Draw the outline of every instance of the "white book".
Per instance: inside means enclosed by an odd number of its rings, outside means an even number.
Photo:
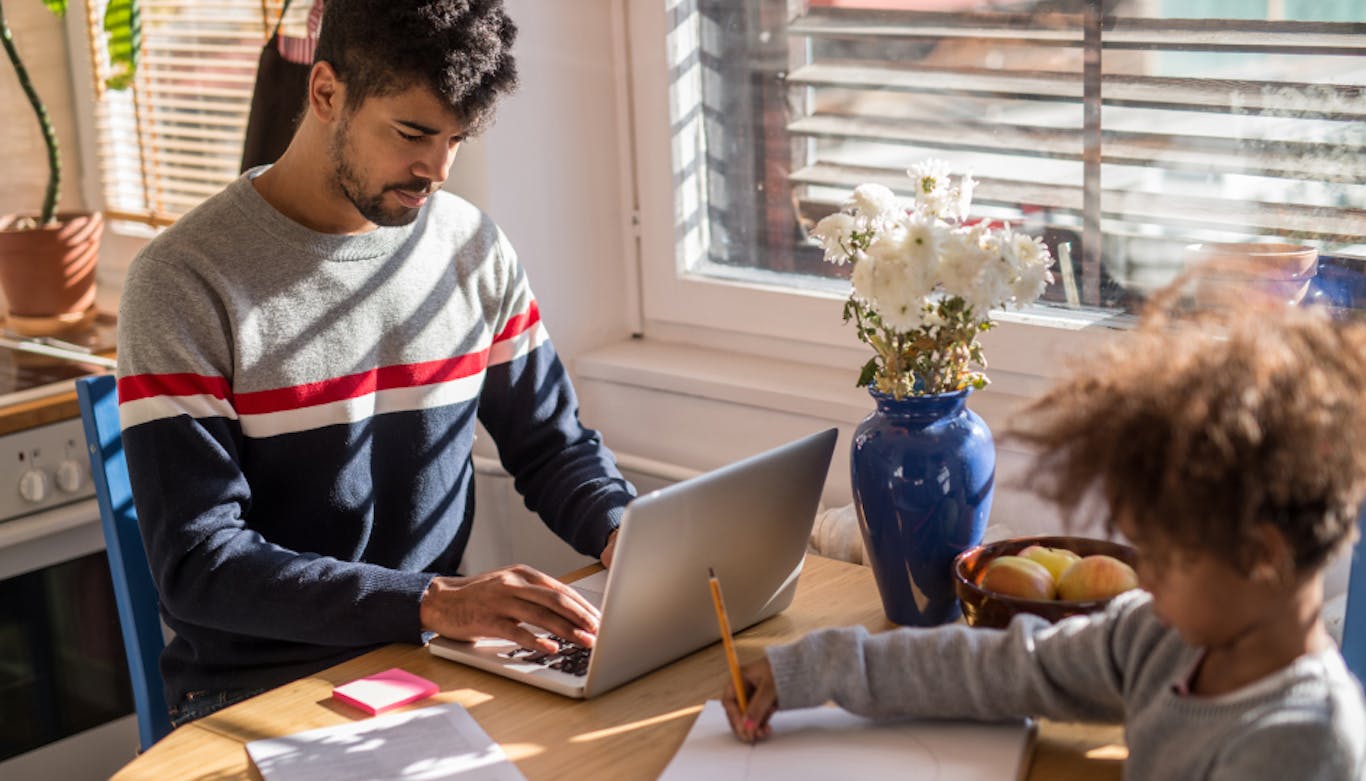
[[[266,781],[378,781],[384,779],[403,779],[407,781],[436,781],[440,779],[459,779],[463,781],[525,781],[524,776],[461,705],[453,703],[376,717],[342,725],[311,730],[287,736],[253,741],[246,744],[248,755]]]

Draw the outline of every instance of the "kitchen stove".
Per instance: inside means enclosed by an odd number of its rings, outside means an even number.
[[[25,402],[72,391],[75,378],[107,371],[101,367],[71,359],[22,352],[6,347],[0,347],[0,409]]]
[[[0,778],[12,781],[61,777],[77,780],[107,778],[135,755],[138,742],[129,678],[99,516],[73,384],[76,378],[108,371],[98,358],[80,351],[111,352],[115,340],[112,316],[83,333],[63,335],[61,342],[29,339],[0,329],[0,637],[9,638],[0,647]]]
[[[76,417],[53,423],[26,429],[0,437],[0,458],[10,466],[1,473],[14,486],[0,491],[0,523],[93,497],[94,491],[84,447],[84,436],[81,421]]]
[[[103,352],[112,348],[115,334],[111,317],[80,333],[64,336],[57,353],[69,352],[70,358],[15,349],[10,344],[21,343],[45,349],[49,343],[27,341],[23,338],[6,332],[0,341],[0,388],[0,469],[0,523],[94,497],[82,425],[69,396],[76,378],[108,371],[92,355],[91,362],[81,360],[80,349]],[[66,404],[57,404],[65,394]]]

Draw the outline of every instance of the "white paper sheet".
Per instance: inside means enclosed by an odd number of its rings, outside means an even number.
[[[401,779],[405,781],[436,781],[443,778],[464,781],[526,781],[521,773],[460,704],[450,704],[391,714],[339,726],[317,729],[278,738],[258,740],[245,744],[249,756],[266,781],[372,781],[380,779]]]
[[[873,722],[833,707],[778,712],[772,717],[773,735],[753,746],[739,742],[732,734],[719,700],[708,701],[680,749],[659,781],[757,781],[761,779],[780,779],[784,781],[827,780],[847,777],[870,778],[912,778],[918,781],[970,781],[1019,778],[1032,746],[1032,726],[1024,722],[996,724],[932,721]]]

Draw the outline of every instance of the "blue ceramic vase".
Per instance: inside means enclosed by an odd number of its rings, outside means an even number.
[[[952,561],[959,552],[980,543],[987,523],[994,488],[995,450],[992,435],[983,420],[965,406],[970,391],[897,399],[870,389],[877,407],[855,430],[851,451],[852,488],[856,510],[887,618],[900,625],[933,626],[957,620],[961,612],[952,583]]]

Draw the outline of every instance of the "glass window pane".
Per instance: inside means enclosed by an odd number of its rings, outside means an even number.
[[[1065,264],[1043,299],[1054,304],[1130,311],[1191,263],[1190,244],[1218,242],[1282,242],[1317,247],[1322,264],[1307,293],[1313,300],[1354,308],[1366,301],[1362,271],[1366,243],[1366,0],[1315,3],[1206,0],[1054,0],[1000,4],[955,0],[671,0],[671,71],[677,206],[683,267],[692,273],[802,286],[838,287],[850,268],[824,263],[805,230],[833,210],[859,182],[882,182],[910,200],[907,166],[931,156],[979,179],[973,216],[1009,222],[1043,239]],[[1088,85],[1087,56],[1100,63]]]

